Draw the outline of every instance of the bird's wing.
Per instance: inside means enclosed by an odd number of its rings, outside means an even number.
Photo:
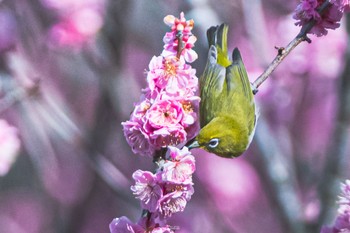
[[[254,99],[251,87],[245,67],[242,60],[240,52],[239,52],[238,48],[233,49],[232,58],[232,63],[227,69],[226,81],[227,85],[228,93],[235,93],[235,94],[240,96],[244,96],[245,101],[250,102],[252,102]]]
[[[222,93],[228,96],[223,96],[220,98],[230,100],[225,103],[227,106],[224,107],[227,109],[232,109],[232,116],[236,118],[245,117],[249,119],[248,124],[254,126],[255,124],[255,105],[254,98],[251,87],[246,70],[241,57],[239,50],[235,48],[232,55],[232,64],[226,68],[226,78],[225,82],[226,86],[226,91]]]
[[[201,100],[200,109],[200,121],[201,127],[205,126],[208,123],[220,112],[220,104],[217,102],[223,90],[225,79],[226,71],[225,67],[229,66],[231,62],[228,56],[227,49],[227,41],[228,25],[224,24],[219,25],[221,26],[213,26],[207,30],[207,37],[209,45],[209,49],[207,62],[206,67],[200,79]]]
[[[209,50],[207,63],[204,71],[200,79],[200,94],[201,98],[200,109],[200,121],[201,127],[205,126],[211,120],[216,116],[219,110],[217,101],[223,89],[225,80],[226,69],[218,64],[217,63],[217,50],[215,46],[211,45]]]

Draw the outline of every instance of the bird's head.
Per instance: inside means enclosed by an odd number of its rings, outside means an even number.
[[[215,154],[222,157],[230,158],[237,157],[243,153],[247,148],[249,144],[249,139],[248,130],[232,118],[226,117],[216,117],[201,129],[199,133],[193,142],[189,147],[190,149],[195,148],[201,148],[207,151]]]

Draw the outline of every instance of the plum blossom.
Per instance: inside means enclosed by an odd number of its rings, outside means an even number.
[[[137,182],[135,185],[131,187],[131,189],[136,197],[141,200],[141,204],[143,209],[149,210],[151,212],[155,212],[158,207],[158,202],[161,196],[163,195],[161,187],[157,182],[155,175],[150,172],[146,171],[136,170],[133,175],[133,179]]]
[[[149,65],[149,71],[147,74],[147,80],[149,85],[150,91],[156,90],[159,92],[163,89],[168,95],[177,96],[193,96],[197,88],[198,84],[198,80],[196,76],[196,70],[192,68],[181,60],[179,60],[175,57],[165,58],[161,56],[153,57]]]
[[[160,208],[159,208],[162,215],[162,216],[167,217],[171,217],[173,213],[180,212],[181,212],[184,210],[187,203],[187,201],[183,194],[183,192],[179,191],[174,191],[176,192],[172,192],[164,196],[160,201]]]
[[[195,110],[198,106],[199,98],[184,99],[180,98],[172,98],[164,94],[159,94],[156,100],[152,100],[153,104],[148,98],[136,105],[132,114],[130,120],[122,123],[125,136],[134,153],[151,156],[155,150],[159,149],[168,145],[177,145],[193,137],[198,129],[197,114]]]
[[[0,176],[2,176],[6,175],[15,161],[17,157],[20,147],[20,141],[17,134],[17,130],[15,127],[11,126],[4,120],[0,119]]]
[[[167,156],[169,159],[161,166],[162,170],[162,177],[163,181],[174,183],[183,184],[192,184],[192,175],[195,170],[195,160],[193,155],[191,155],[187,147],[184,147],[181,151],[175,147],[169,146]]]
[[[182,120],[183,116],[183,110],[181,105],[177,101],[171,100],[161,100],[156,103],[157,104],[152,105],[152,106],[146,114],[146,117],[150,126],[150,127],[157,128],[155,129],[166,127],[170,127],[177,124]]]
[[[350,231],[350,180],[346,180],[344,184],[341,184],[341,195],[340,193],[338,204],[339,202],[338,214],[337,218],[336,218],[334,226],[331,227],[325,226],[321,229],[321,233],[349,233]]]
[[[184,111],[181,104],[177,101],[173,100],[161,100],[154,103],[145,116],[147,120],[146,119],[145,127],[149,130],[150,134],[151,142],[156,148],[164,147],[168,145],[176,145],[186,140],[186,132],[184,126],[180,124],[184,116]]]
[[[122,123],[124,130],[124,134],[128,142],[131,147],[133,152],[136,154],[151,156],[154,154],[155,150],[154,146],[151,145],[149,141],[150,139],[146,131],[143,129],[142,122],[136,121],[127,121]]]
[[[160,218],[165,218],[165,219],[170,217],[175,213],[184,211],[188,201],[190,200],[192,195],[193,195],[194,191],[192,184],[175,184],[167,183],[166,187],[165,188],[165,193],[166,193],[159,201],[159,209],[158,209],[160,216]]]
[[[171,32],[166,33],[164,40],[164,49],[160,56],[154,56],[149,63],[149,70],[147,74],[147,80],[148,86],[144,89],[140,101],[136,103],[128,121],[122,123],[125,137],[133,152],[142,155],[153,156],[162,149],[167,148],[167,153],[155,158],[158,166],[154,174],[148,171],[137,170],[133,173],[134,185],[130,187],[136,199],[140,199],[143,210],[142,218],[135,225],[127,217],[115,218],[110,225],[111,233],[137,232],[172,233],[175,228],[166,225],[166,220],[176,213],[183,211],[194,192],[192,178],[195,168],[195,158],[189,151],[187,147],[180,149],[186,142],[194,137],[199,131],[198,117],[197,115],[200,98],[196,94],[198,87],[198,79],[196,75],[196,70],[186,63],[194,61],[198,56],[192,49],[196,40],[191,31],[194,25],[193,20],[186,21],[182,12],[179,19],[172,16],[165,17],[164,22],[171,27]]]
[[[165,43],[163,53],[162,51],[162,56],[166,57],[169,56],[178,56],[179,46],[181,46],[180,54],[186,61],[190,63],[197,59],[198,57],[197,53],[192,49],[197,39],[191,32],[194,26],[194,21],[190,20],[186,21],[185,17],[183,11],[180,15],[180,19],[176,18],[170,14],[164,18],[164,23],[171,27],[171,32],[166,33],[163,39],[164,43]],[[181,40],[177,39],[181,37]]]
[[[175,99],[160,93],[156,100],[152,100],[153,105],[149,99],[146,99],[135,106],[135,108],[129,120],[122,123],[125,136],[134,153],[142,155],[152,156],[155,151],[168,145],[177,145],[193,137],[198,129],[197,114],[193,108],[197,108],[199,100],[198,98],[192,98],[188,100],[180,98]]]
[[[135,107],[128,121],[122,123],[126,139],[134,153],[142,155],[152,156],[155,151],[170,145],[175,146],[183,143],[194,137],[199,129],[198,118],[197,114],[200,98],[195,95],[198,88],[198,79],[196,76],[196,70],[191,67],[187,62],[191,62],[195,59],[187,59],[186,56],[194,56],[193,46],[190,42],[195,38],[191,33],[193,26],[193,20],[186,21],[182,12],[179,19],[172,16],[165,17],[166,24],[170,26],[172,31],[166,35],[173,35],[169,40],[165,40],[165,46],[161,56],[154,56],[149,63],[149,70],[147,73],[147,82],[148,86],[143,90],[143,95],[139,103],[135,104]],[[179,54],[177,52],[179,46],[183,48]],[[175,45],[169,47],[170,42]],[[180,32],[181,36],[177,36]]]
[[[195,160],[193,155],[189,151],[187,147],[180,149],[169,146],[166,155],[166,159],[159,162],[159,167],[154,175],[151,172],[138,170],[133,174],[133,179],[135,180],[135,184],[131,188],[136,198],[141,200],[141,204],[142,208],[147,210],[163,219],[167,218],[178,212],[183,211],[187,203],[191,198],[191,197],[194,192],[192,180],[192,175],[195,170]]]
[[[295,10],[293,17],[298,22],[294,23],[299,26],[303,26],[311,20],[315,20],[316,23],[309,32],[318,36],[322,36],[328,34],[327,29],[337,29],[340,25],[340,21],[343,15],[344,5],[339,6],[335,4],[331,4],[325,11],[321,16],[317,9],[325,2],[320,0],[301,0],[299,4]]]

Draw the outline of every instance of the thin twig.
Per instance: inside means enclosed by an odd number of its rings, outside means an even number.
[[[298,46],[301,42],[306,41],[310,43],[311,41],[307,36],[307,35],[316,23],[316,21],[314,20],[310,20],[307,24],[302,27],[298,35],[284,48],[283,47],[279,48],[278,47],[278,52],[275,58],[274,59],[261,75],[252,83],[252,90],[255,95],[258,91],[259,86],[263,83],[276,68],[289,54],[292,50]],[[321,16],[331,4],[328,0],[327,0],[319,7],[318,12]]]

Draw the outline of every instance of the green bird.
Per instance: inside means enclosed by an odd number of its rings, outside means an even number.
[[[219,26],[209,28],[207,34],[209,45],[209,50],[207,62],[204,72],[200,79],[200,95],[201,99],[200,106],[200,125],[201,129],[198,135],[189,146],[190,149],[195,148],[201,148],[222,157],[230,158],[237,157],[243,153],[247,149],[251,142],[254,134],[256,123],[256,108],[253,94],[246,70],[239,51],[236,47],[232,54],[232,60],[228,57],[227,41],[228,25],[223,24]]]

